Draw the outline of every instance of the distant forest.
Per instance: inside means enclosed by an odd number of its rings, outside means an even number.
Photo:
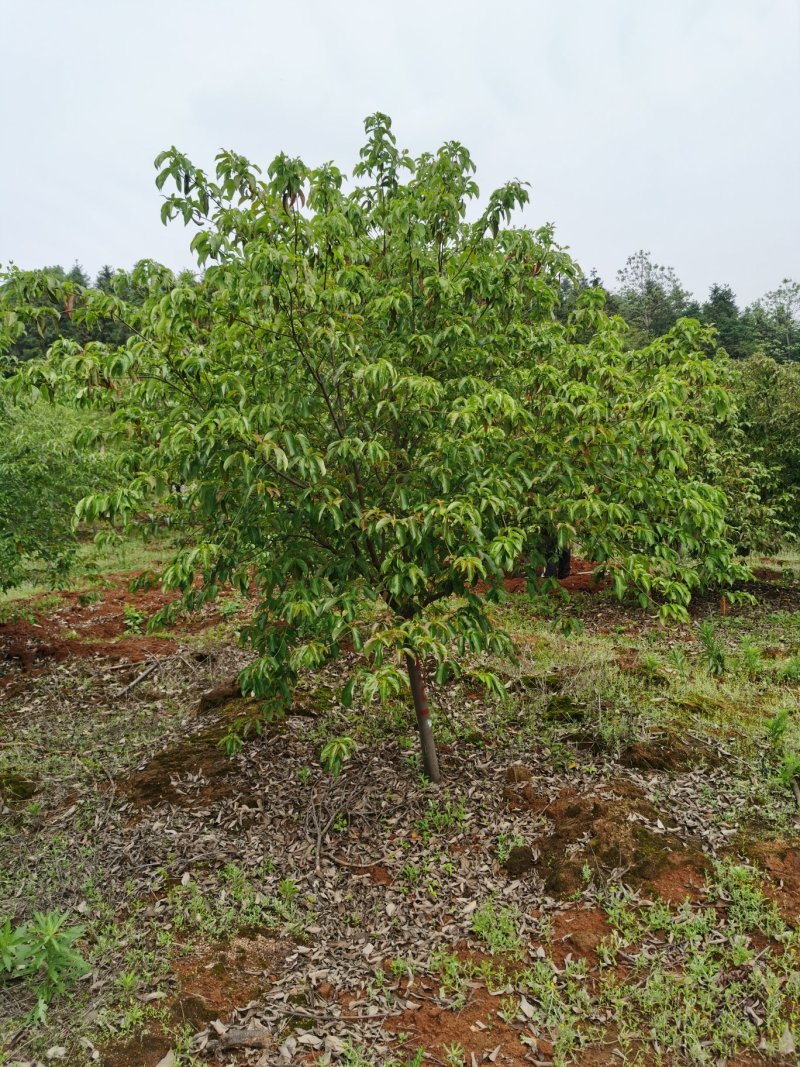
[[[683,286],[674,269],[656,264],[648,252],[641,250],[628,258],[625,267],[617,272],[616,286],[610,287],[595,273],[585,276],[577,285],[566,278],[562,284],[561,302],[556,314],[565,319],[574,307],[580,290],[587,287],[602,289],[606,294],[608,310],[621,316],[631,328],[631,344],[637,348],[663,335],[682,317],[694,318],[717,329],[720,344],[733,359],[744,359],[758,353],[778,362],[800,362],[800,283],[785,278],[779,286],[748,306],[741,308],[731,287],[722,283],[713,283],[705,301],[701,302]],[[47,321],[32,325],[9,347],[8,355],[21,362],[43,355],[58,336],[70,338],[83,343],[94,340],[112,344],[123,343],[127,335],[124,324],[104,321],[94,326],[72,322],[71,307],[54,301],[53,314]],[[69,271],[60,266],[45,267],[42,272],[52,278],[61,293],[64,283],[71,283],[76,289],[91,288],[116,293],[127,301],[137,303],[137,294],[129,273],[105,265],[94,280],[76,263]]]

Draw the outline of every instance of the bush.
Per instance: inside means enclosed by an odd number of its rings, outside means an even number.
[[[735,392],[746,447],[750,458],[763,472],[760,495],[763,504],[771,508],[782,526],[783,536],[795,541],[800,535],[800,434],[796,431],[800,420],[800,367],[795,364],[780,364],[764,356],[756,355],[736,366]]]
[[[75,506],[82,497],[107,483],[110,467],[108,456],[75,446],[74,439],[82,424],[79,415],[67,405],[51,406],[43,402],[22,406],[14,405],[0,396],[0,592],[18,584],[37,572],[55,584],[64,577],[74,558],[79,543],[72,526]]]

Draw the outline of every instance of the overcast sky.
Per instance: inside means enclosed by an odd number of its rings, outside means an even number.
[[[161,227],[152,160],[160,150],[174,143],[204,167],[224,145],[266,166],[280,149],[314,164],[330,159],[349,172],[363,138],[362,119],[377,109],[391,114],[399,141],[416,153],[453,138],[466,143],[478,165],[477,179],[484,193],[511,177],[528,180],[533,188],[524,219],[533,226],[549,220],[587,272],[594,267],[609,284],[630,253],[644,247],[660,263],[672,265],[686,286],[702,297],[714,281],[731,284],[744,305],[790,276],[800,280],[800,0],[390,0],[73,0],[0,0],[2,47],[0,210],[0,263],[30,267],[78,261],[93,275],[103,263],[126,267],[145,255],[177,267],[191,264],[187,234],[179,223]]]

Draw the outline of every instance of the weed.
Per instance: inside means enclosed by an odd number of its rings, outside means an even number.
[[[728,920],[735,930],[745,932],[756,930],[775,938],[785,932],[785,926],[778,913],[776,904],[765,897],[762,889],[763,877],[753,868],[715,860],[713,871],[713,887],[721,898],[727,903]]]
[[[429,801],[426,813],[419,821],[417,825],[424,842],[428,842],[434,835],[461,828],[465,825],[467,818],[466,804],[463,798],[456,802],[448,799],[442,804],[436,800]]]
[[[516,957],[521,957],[523,946],[519,931],[520,915],[518,909],[512,906],[499,909],[491,898],[477,908],[472,917],[472,929],[487,946],[491,953],[504,953]]]
[[[331,738],[323,747],[320,756],[320,760],[324,770],[335,778],[341,774],[344,762],[348,760],[357,746],[353,738],[345,736]]]
[[[796,780],[800,779],[800,753],[794,752],[789,752],[784,755],[779,771],[779,781],[784,785],[790,785]]]
[[[454,953],[441,949],[433,954],[430,961],[431,968],[439,974],[441,983],[439,993],[440,998],[447,1001],[454,1010],[460,1010],[466,1004],[466,975],[460,960]]]
[[[681,676],[688,674],[689,668],[689,662],[684,649],[676,647],[670,649],[666,655],[666,659],[672,668],[678,672]]]
[[[134,605],[126,603],[123,607],[123,615],[125,623],[125,633],[129,635],[138,635],[142,634],[144,625],[146,623],[147,617],[144,613],[138,610]]]
[[[777,749],[783,740],[787,731],[789,723],[789,713],[787,709],[780,709],[772,719],[768,721],[767,726],[768,737],[773,747]]]
[[[344,1067],[421,1067],[425,1058],[424,1050],[419,1048],[409,1060],[401,1061],[394,1058],[386,1059],[383,1055],[379,1061],[370,1057],[364,1048],[345,1043],[341,1055],[341,1061]]]
[[[742,641],[739,657],[740,666],[745,673],[751,678],[755,678],[762,674],[764,669],[764,662],[762,652],[760,648],[752,639],[747,638]]]
[[[778,677],[780,681],[792,684],[800,683],[800,656],[795,656],[782,663],[778,669]]]
[[[712,622],[706,621],[699,626],[698,635],[701,646],[701,658],[705,664],[710,674],[716,677],[723,675],[726,669],[726,656],[724,647],[717,637]]]
[[[465,1048],[458,1042],[454,1041],[443,1047],[448,1067],[462,1067],[465,1063]]]
[[[503,865],[508,859],[513,849],[520,847],[524,844],[524,840],[521,835],[517,834],[501,833],[497,840],[495,855],[499,864]]]
[[[498,1016],[504,1021],[509,1024],[513,1022],[519,1011],[520,1004],[519,999],[515,996],[505,996],[501,1001],[500,1009],[498,1011]]]
[[[392,959],[389,965],[390,971],[395,977],[404,977],[412,978],[416,972],[412,961],[400,957]]]
[[[36,989],[37,1003],[30,1021],[41,1023],[45,1021],[47,1005],[55,993],[63,993],[68,983],[88,973],[89,967],[73,946],[84,935],[84,927],[67,927],[68,917],[56,911],[46,913],[36,912],[31,922],[14,927],[8,917],[0,928],[0,974],[4,974],[9,981],[17,979],[39,980]]]
[[[297,933],[301,930],[300,917],[296,901],[298,890],[296,885],[290,878],[281,882],[276,896],[266,896],[257,890],[240,867],[230,863],[221,870],[222,887],[216,894],[206,895],[191,878],[173,888],[168,895],[168,902],[172,910],[174,927],[178,930],[198,929],[215,940],[229,937],[244,928],[261,926],[273,928],[285,925],[290,932]]]
[[[219,602],[217,608],[219,615],[226,621],[230,619],[242,611],[245,606],[244,601],[237,598],[231,598]]]

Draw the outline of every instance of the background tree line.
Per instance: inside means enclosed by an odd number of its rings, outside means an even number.
[[[634,345],[647,343],[664,334],[682,317],[694,318],[716,329],[720,345],[734,359],[743,359],[758,353],[779,362],[800,361],[800,283],[785,278],[778,287],[743,309],[739,307],[735,294],[729,285],[716,283],[711,286],[706,301],[700,302],[684,287],[673,268],[654,263],[649,252],[641,250],[629,257],[624,268],[617,272],[616,287],[607,286],[595,272],[576,281],[566,280],[562,283],[562,314],[568,314],[582,289],[589,287],[600,288],[606,293],[608,310],[622,316],[631,328],[631,341]]]
[[[605,294],[607,311],[621,316],[631,329],[630,338],[632,348],[648,343],[665,334],[681,317],[693,318],[716,329],[720,346],[736,361],[758,354],[779,362],[800,362],[800,282],[784,278],[778,287],[742,309],[730,284],[714,283],[703,303],[685,288],[672,267],[655,264],[649,252],[641,250],[628,257],[625,266],[617,272],[617,284],[611,288],[594,272],[576,279],[565,277],[561,284],[559,316],[564,321],[574,309],[582,290],[599,287]],[[133,281],[135,274],[103,265],[93,282],[77,262],[68,270],[58,264],[36,272],[51,285],[50,315],[42,315],[41,302],[35,321],[19,322],[15,336],[7,337],[6,352],[16,363],[44,356],[58,336],[84,343],[94,340],[109,344],[123,344],[130,332],[123,323],[98,320],[90,325],[76,322],[68,294],[88,290],[115,294],[129,303],[141,305],[148,293]],[[25,290],[10,279],[0,289],[0,297],[6,309],[25,304]],[[47,301],[46,291],[39,294]]]

